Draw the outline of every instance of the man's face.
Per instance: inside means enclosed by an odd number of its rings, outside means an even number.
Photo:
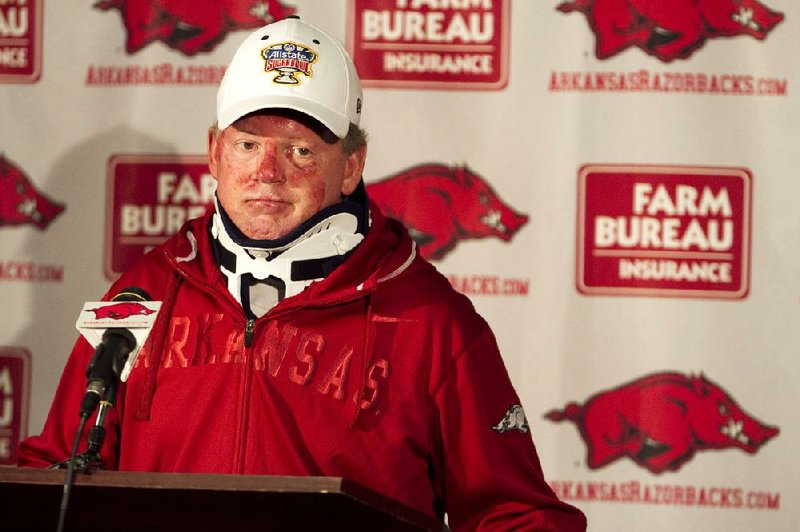
[[[341,200],[342,196],[352,193],[361,178],[366,152],[365,145],[349,156],[342,153],[342,140],[323,139],[318,128],[301,117],[285,113],[261,113],[246,116],[218,133],[209,132],[209,167],[217,183],[218,198],[231,220],[250,239],[278,239],[289,233],[322,209]]]

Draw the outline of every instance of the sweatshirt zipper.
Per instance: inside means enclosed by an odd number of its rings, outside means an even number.
[[[234,470],[240,474],[244,473],[246,466],[246,459],[250,412],[250,401],[252,390],[252,384],[254,364],[254,355],[251,348],[252,339],[254,331],[255,322],[255,318],[247,318],[245,325],[245,370],[243,378],[241,396],[241,410],[239,415],[238,428],[238,451]]]
[[[245,347],[250,347],[252,339],[254,329],[255,319],[247,319],[245,326],[245,336],[244,341]]]

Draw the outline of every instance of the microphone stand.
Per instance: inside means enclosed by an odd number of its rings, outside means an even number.
[[[98,346],[87,370],[87,376],[90,380],[80,410],[80,423],[76,433],[70,458],[49,467],[57,469],[67,467],[61,502],[57,532],[62,532],[65,524],[67,509],[76,470],[88,474],[92,469],[105,469],[99,453],[105,438],[105,423],[108,412],[114,406],[122,368],[131,351],[136,345],[136,340],[130,332],[124,329],[109,329],[104,335],[104,341],[107,335],[110,346],[107,353],[102,343]],[[95,423],[89,432],[87,449],[78,456],[77,452],[86,422],[99,403],[99,408]],[[116,348],[119,344],[123,348]]]
[[[95,424],[89,431],[87,449],[78,457],[80,466],[82,464],[82,471],[87,472],[92,469],[105,469],[105,465],[102,461],[99,454],[106,435],[105,422],[106,417],[115,404],[118,384],[115,382],[109,386],[104,399],[100,402]]]
[[[50,469],[57,469],[67,467],[68,463],[72,463],[74,470],[83,473],[90,473],[92,470],[105,469],[105,465],[100,456],[100,451],[104,442],[106,433],[105,423],[106,417],[110,411],[114,406],[116,398],[117,383],[110,385],[106,393],[106,397],[100,401],[97,416],[95,420],[95,424],[90,428],[87,440],[87,448],[83,453],[76,455],[77,449],[73,450],[72,456],[68,459],[50,466]],[[78,433],[82,435],[86,420],[82,418],[81,426]]]
[[[75,471],[76,454],[82,435],[84,427],[90,414],[85,413],[81,413],[79,425],[72,447],[71,458],[51,466],[50,469],[64,467],[66,464],[67,470],[60,507],[59,520],[57,527],[57,532],[62,532],[64,528],[68,504],[74,479]]]
[[[105,469],[105,465],[100,456],[100,451],[104,442],[106,430],[105,425],[106,416],[115,403],[117,387],[116,382],[108,387],[105,398],[100,401],[97,417],[89,432],[87,449],[78,456],[77,451],[89,414],[82,411],[78,429],[75,436],[70,459],[51,465],[49,469],[57,469],[66,467],[67,471],[64,482],[61,502],[59,510],[59,520],[56,532],[63,532],[65,524],[67,510],[76,471],[88,475],[91,471]]]

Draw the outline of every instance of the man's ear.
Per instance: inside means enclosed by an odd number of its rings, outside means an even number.
[[[365,164],[367,149],[366,143],[355,150],[352,154],[348,155],[345,165],[345,174],[342,186],[341,192],[343,196],[350,195],[356,188],[362,177]]]
[[[219,163],[217,156],[217,147],[218,137],[221,133],[221,131],[215,127],[210,127],[208,130],[208,140],[207,155],[209,170],[216,181],[217,171]]]

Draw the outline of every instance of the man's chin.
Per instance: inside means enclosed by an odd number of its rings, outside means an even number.
[[[267,217],[259,216],[259,217],[249,220],[245,227],[238,227],[246,237],[252,240],[276,240],[282,238],[291,232],[298,224],[292,224],[290,220],[284,217]]]

